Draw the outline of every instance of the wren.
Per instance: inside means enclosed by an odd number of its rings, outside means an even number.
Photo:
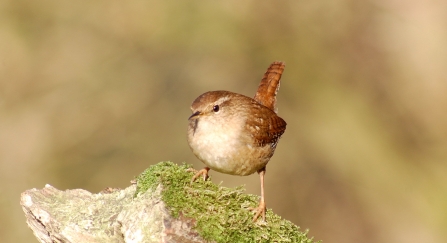
[[[189,117],[188,136],[188,143],[196,157],[208,166],[201,170],[193,177],[192,182],[201,175],[206,179],[210,169],[227,174],[244,176],[259,172],[261,185],[261,197],[259,205],[255,210],[254,221],[261,215],[264,221],[266,208],[264,197],[264,177],[267,163],[273,155],[278,142],[286,127],[286,122],[276,114],[276,97],[280,84],[280,79],[285,67],[283,62],[273,62],[269,67],[263,77],[254,98],[227,91],[212,91],[204,93],[195,99],[191,106],[193,114]]]

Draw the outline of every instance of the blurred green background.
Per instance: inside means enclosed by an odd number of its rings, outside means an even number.
[[[253,96],[265,70],[273,60],[287,62],[278,99],[279,114],[289,124],[267,169],[266,180],[266,206],[305,229],[310,229],[309,235],[329,243],[447,242],[447,18],[445,1],[356,1],[352,0],[332,1],[162,1],[59,1],[3,0],[0,5],[0,232],[2,242],[38,242],[27,227],[19,202],[21,192],[33,188],[41,188],[48,183],[60,189],[84,188],[95,193],[107,187],[128,187],[130,180],[150,165],[165,160],[191,163],[198,169],[204,166],[193,155],[186,142],[186,131],[191,102],[203,92],[222,89]],[[258,175],[239,177],[211,172],[212,180],[230,187],[246,183],[247,193],[260,194]]]

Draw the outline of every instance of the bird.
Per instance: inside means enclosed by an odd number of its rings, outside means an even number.
[[[245,176],[258,173],[260,177],[261,195],[258,207],[251,209],[256,212],[253,217],[254,223],[261,215],[264,222],[266,210],[264,187],[264,180],[267,164],[274,153],[280,138],[285,131],[287,123],[277,115],[276,100],[277,93],[279,89],[281,76],[285,67],[285,63],[276,61],[269,66],[263,77],[253,98],[233,92],[221,90],[205,92],[196,98],[191,105],[192,114],[188,119],[188,143],[195,156],[207,166],[192,177],[191,182],[193,182],[202,175],[205,181],[208,177],[209,169],[231,175]]]

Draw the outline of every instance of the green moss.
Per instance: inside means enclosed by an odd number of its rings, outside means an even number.
[[[314,242],[312,238],[307,238],[307,231],[303,232],[299,231],[299,227],[273,213],[270,209],[267,210],[266,217],[266,224],[259,220],[255,223],[252,222],[253,213],[248,208],[258,206],[258,196],[244,194],[244,188],[241,186],[234,188],[227,188],[214,184],[209,180],[205,181],[198,179],[193,183],[189,183],[194,173],[185,171],[192,166],[188,165],[177,165],[171,162],[161,162],[146,169],[141,175],[137,177],[137,190],[136,194],[143,193],[149,189],[154,189],[161,183],[163,186],[162,196],[164,201],[170,209],[173,217],[177,217],[181,214],[186,217],[194,218],[197,220],[196,229],[204,239],[217,242],[304,242],[309,243]]]

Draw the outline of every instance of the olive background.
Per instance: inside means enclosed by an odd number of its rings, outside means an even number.
[[[330,1],[283,0],[273,1],[171,1],[132,0],[62,1],[3,0],[0,5],[0,235],[3,242],[38,242],[27,227],[19,203],[21,191],[50,184],[61,190],[79,188],[97,192],[107,187],[128,187],[130,181],[147,167],[160,161],[187,162],[199,169],[204,165],[191,153],[186,140],[187,119],[191,112],[189,106],[198,95],[211,90],[227,90],[253,97],[264,72],[271,62],[278,60],[287,63],[278,97],[279,114],[289,125],[266,169],[266,206],[302,228],[310,230],[309,235],[329,243],[418,242],[431,243],[447,241],[447,42],[447,3],[443,1],[391,1],[387,0],[357,1],[352,0]],[[259,177],[255,174],[244,178],[211,171],[212,181],[230,187],[245,184],[248,193],[260,195]]]

